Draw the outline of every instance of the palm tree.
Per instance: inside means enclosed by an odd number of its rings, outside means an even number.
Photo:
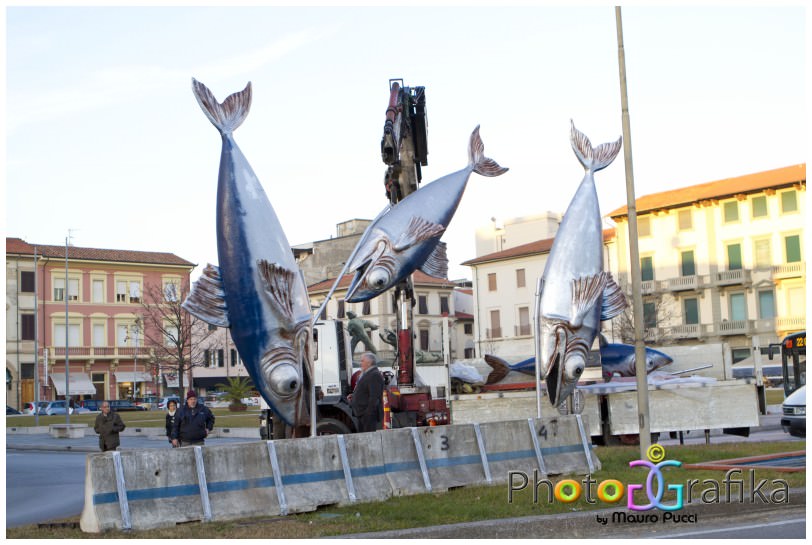
[[[227,377],[228,384],[221,383],[216,385],[217,388],[225,393],[224,399],[231,402],[229,406],[230,411],[246,410],[246,406],[242,401],[242,399],[249,396],[253,392],[253,387],[250,382],[244,377]]]

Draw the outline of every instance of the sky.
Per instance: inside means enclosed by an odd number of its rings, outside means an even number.
[[[292,246],[333,237],[339,222],[355,218],[374,218],[386,204],[380,146],[390,79],[427,89],[429,165],[423,168],[424,184],[467,166],[468,135],[479,124],[486,154],[511,170],[497,179],[472,175],[458,210],[443,238],[448,244],[449,278],[471,278],[470,269],[459,264],[474,257],[474,231],[492,221],[565,210],[584,173],[569,143],[570,120],[597,145],[620,137],[622,124],[615,9],[610,5],[564,7],[526,2],[516,6],[304,7],[265,6],[87,7],[7,6],[5,14],[6,234],[33,243],[62,245],[69,233],[73,246],[170,252],[199,265],[191,275],[195,280],[206,263],[217,264],[215,205],[221,138],[200,109],[191,91],[192,76],[207,85],[220,101],[252,82],[253,98],[250,114],[234,136],[264,188]],[[810,124],[806,104],[806,10],[798,4],[772,7],[726,5],[669,7],[634,5],[622,9],[634,180],[637,196],[805,162]],[[595,176],[603,215],[626,204],[624,154]]]

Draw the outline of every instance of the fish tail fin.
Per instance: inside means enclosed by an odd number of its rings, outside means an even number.
[[[582,133],[575,128],[574,124],[571,119],[571,144],[576,155],[586,171],[596,172],[608,166],[615,158],[621,148],[622,140],[622,136],[615,142],[605,143],[593,148],[589,139]]]
[[[495,161],[489,158],[484,155],[484,145],[479,134],[479,124],[472,133],[469,143],[469,164],[473,166],[473,171],[483,176],[490,177],[500,176],[509,170],[508,168],[502,167]]]
[[[226,98],[223,103],[219,103],[209,89],[202,83],[192,78],[192,86],[193,92],[199,104],[208,118],[217,129],[223,134],[231,133],[241,125],[249,113],[252,95],[252,87],[249,81],[244,90],[235,93]]]

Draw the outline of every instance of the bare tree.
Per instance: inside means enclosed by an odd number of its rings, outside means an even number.
[[[643,318],[643,341],[648,344],[671,344],[672,338],[668,326],[673,324],[679,316],[676,302],[672,295],[660,293],[644,297],[644,306],[649,305],[649,311]],[[611,332],[614,342],[621,342],[627,344],[634,344],[634,314],[631,302],[631,294],[626,294],[629,303],[624,312],[612,321]]]
[[[201,343],[212,333],[206,323],[192,315],[182,308],[181,304],[189,290],[189,286],[186,282],[182,287],[174,284],[161,285],[149,284],[145,287],[145,296],[142,302],[145,346],[151,354],[151,363],[155,374],[162,370],[169,370],[178,374],[180,395],[185,395],[184,375],[194,367],[201,367],[206,364]]]

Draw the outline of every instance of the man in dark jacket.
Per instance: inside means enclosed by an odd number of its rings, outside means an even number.
[[[382,427],[383,416],[382,397],[384,385],[384,379],[376,364],[376,358],[374,354],[367,352],[361,356],[360,362],[362,374],[357,383],[353,392],[351,402],[353,413],[358,418],[358,432],[364,432],[374,431]]]
[[[183,408],[179,410],[175,416],[175,420],[172,432],[172,443],[175,447],[180,446],[203,445],[204,441],[208,434],[213,429],[215,418],[211,412],[205,405],[197,403],[197,397],[194,390],[188,390],[186,398],[186,403]]]
[[[94,430],[99,436],[99,446],[102,451],[116,450],[120,443],[119,432],[124,430],[126,427],[121,418],[116,412],[112,412],[108,402],[104,401],[101,405],[101,413],[97,416],[94,426]]]

